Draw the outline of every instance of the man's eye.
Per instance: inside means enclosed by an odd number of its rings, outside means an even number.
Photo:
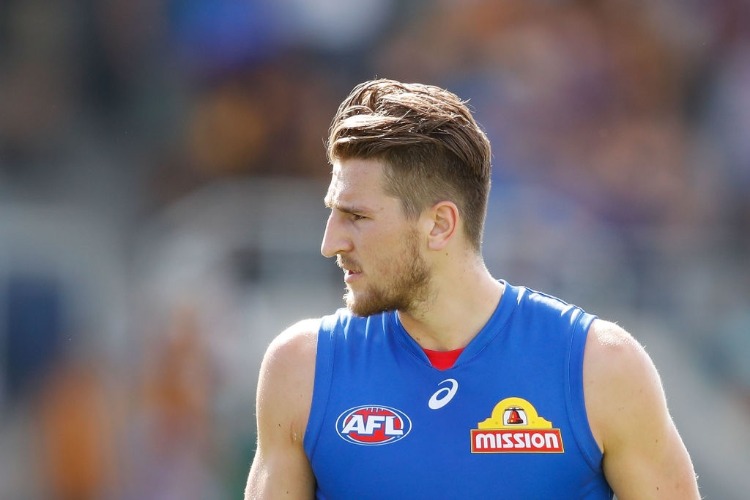
[[[366,218],[367,217],[358,214],[352,213],[351,215],[351,219],[355,221],[361,220]]]

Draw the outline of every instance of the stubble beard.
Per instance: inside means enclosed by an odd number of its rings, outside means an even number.
[[[358,316],[368,316],[387,311],[397,310],[404,312],[412,311],[429,296],[430,270],[424,258],[420,255],[416,235],[410,235],[407,242],[405,251],[393,266],[388,282],[380,285],[374,284],[369,285],[365,290],[355,295],[351,289],[347,289],[344,299],[347,307],[352,313]]]

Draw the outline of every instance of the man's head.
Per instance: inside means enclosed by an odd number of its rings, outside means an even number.
[[[329,161],[353,159],[377,159],[385,164],[385,191],[400,200],[406,216],[414,219],[425,209],[440,201],[448,200],[455,203],[463,220],[465,235],[469,243],[479,253],[490,186],[491,151],[489,141],[474,119],[465,102],[452,93],[435,86],[402,83],[391,80],[380,79],[359,84],[341,104],[334,118],[330,129],[327,152]]]

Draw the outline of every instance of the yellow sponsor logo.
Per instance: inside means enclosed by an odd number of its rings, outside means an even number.
[[[511,397],[500,401],[493,409],[490,417],[478,423],[476,429],[471,429],[471,453],[563,453],[564,449],[560,430],[553,427],[552,423],[540,416],[534,407],[527,400],[516,397]]]

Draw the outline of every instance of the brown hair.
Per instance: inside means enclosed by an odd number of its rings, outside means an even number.
[[[476,250],[480,249],[490,184],[491,152],[488,139],[474,119],[466,103],[454,94],[436,86],[403,83],[385,79],[377,79],[359,84],[341,104],[330,127],[327,151],[329,161],[353,158],[375,158],[385,162],[385,192],[400,199],[407,217],[416,217],[426,208],[442,200],[454,201],[463,219],[466,236]]]

